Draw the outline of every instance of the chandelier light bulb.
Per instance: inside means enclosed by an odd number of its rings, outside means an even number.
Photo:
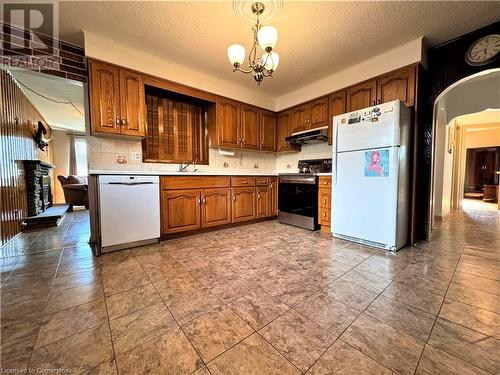
[[[266,53],[262,56],[261,60],[264,65],[264,68],[269,71],[276,71],[277,68],[279,63],[279,55],[275,52],[269,52],[271,53]]]
[[[262,26],[258,31],[257,36],[258,42],[260,47],[267,52],[269,52],[276,46],[278,35],[277,29],[273,26]]]
[[[245,48],[241,45],[237,44],[233,44],[228,47],[227,51],[229,60],[232,65],[236,67],[240,66],[243,62],[245,58],[245,53],[246,55]]]

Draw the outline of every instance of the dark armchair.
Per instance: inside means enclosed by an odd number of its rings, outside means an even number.
[[[88,184],[86,178],[71,175],[66,177],[60,175],[57,177],[60,182],[63,189],[64,194],[66,203],[70,205],[70,209],[72,210],[74,206],[84,206],[87,210],[89,206],[88,191]]]

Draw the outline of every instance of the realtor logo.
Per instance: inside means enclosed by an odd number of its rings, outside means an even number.
[[[28,68],[56,68],[58,64],[58,18],[59,14],[58,1],[44,0],[17,1],[7,0],[2,2],[0,13],[1,20],[3,24],[3,35],[1,47],[2,63],[13,68],[17,67]]]

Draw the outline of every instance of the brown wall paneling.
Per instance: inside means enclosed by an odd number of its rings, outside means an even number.
[[[21,228],[21,223],[27,214],[27,201],[23,160],[41,160],[51,164],[52,160],[51,145],[44,151],[38,150],[32,137],[34,128],[40,120],[51,133],[50,129],[43,119],[26,97],[13,78],[6,70],[0,69],[0,76],[0,163],[0,245],[3,245],[19,233]]]

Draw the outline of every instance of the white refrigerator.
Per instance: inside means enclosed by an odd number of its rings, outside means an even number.
[[[333,122],[334,141],[333,146],[332,221],[331,225],[333,236],[340,238],[393,251],[397,251],[407,244],[409,212],[409,147],[411,116],[410,110],[398,100],[334,117]]]

